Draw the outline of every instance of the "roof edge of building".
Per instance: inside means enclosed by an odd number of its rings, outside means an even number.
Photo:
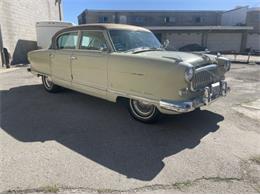
[[[162,12],[219,12],[221,13],[225,11],[226,10],[111,10],[113,9],[109,10],[95,9],[86,9],[81,13],[86,12],[155,12],[153,13]]]
[[[252,30],[255,29],[251,26],[143,26],[146,28],[150,30]]]
[[[249,9],[249,8],[248,4],[247,6],[236,7],[236,8],[229,10],[225,11],[224,13],[235,11],[237,10],[246,8]]]

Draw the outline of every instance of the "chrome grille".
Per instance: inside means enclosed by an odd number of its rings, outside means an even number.
[[[220,78],[218,74],[216,69],[212,69],[210,70],[206,70],[196,71],[194,77],[192,81],[192,85],[193,89],[197,89],[202,88],[211,84],[220,80]]]

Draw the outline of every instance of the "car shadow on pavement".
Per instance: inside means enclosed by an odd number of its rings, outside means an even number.
[[[130,178],[134,178],[147,181],[151,180],[161,171],[164,166],[163,159],[188,148],[193,148],[199,145],[201,139],[211,132],[215,132],[219,128],[218,123],[224,119],[221,115],[208,111],[202,111],[176,116],[165,116],[159,123],[150,125],[141,123],[133,120],[123,106],[109,102],[93,97],[68,90],[55,94],[51,94],[44,91],[42,85],[31,85],[29,86],[23,86],[4,91],[1,91],[2,98],[1,121],[1,128],[14,138],[22,142],[30,142],[54,140],[89,159]]]

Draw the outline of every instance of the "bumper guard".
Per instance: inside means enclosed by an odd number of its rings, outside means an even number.
[[[184,101],[170,101],[161,100],[160,103],[160,108],[163,109],[177,113],[186,113],[194,110],[199,107],[207,105],[213,102],[219,98],[224,97],[229,93],[230,89],[228,86],[226,81],[220,81],[204,88],[202,91],[203,91],[203,96],[201,97],[190,100]]]

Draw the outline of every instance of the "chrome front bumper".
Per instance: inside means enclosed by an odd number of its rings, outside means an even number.
[[[229,93],[230,89],[228,86],[226,81],[220,81],[204,88],[202,91],[203,95],[199,97],[197,97],[191,100],[183,101],[160,100],[160,108],[161,110],[165,110],[169,111],[167,113],[171,112],[176,113],[185,113],[190,112],[194,110],[199,107],[207,105],[211,103],[221,97],[224,97]]]

